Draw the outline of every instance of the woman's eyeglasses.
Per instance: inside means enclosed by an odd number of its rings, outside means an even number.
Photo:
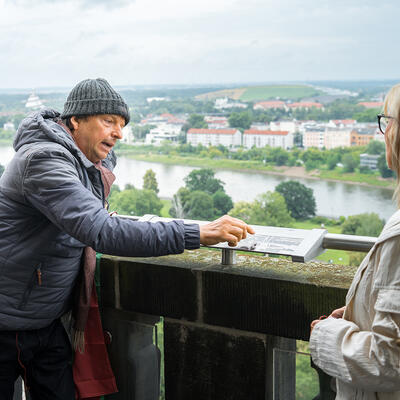
[[[396,119],[396,118],[384,115],[385,114],[378,114],[377,117],[378,121],[379,129],[382,134],[385,134],[387,127],[391,119]]]

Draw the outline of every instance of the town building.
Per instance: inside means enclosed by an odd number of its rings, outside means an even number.
[[[121,142],[128,144],[133,144],[135,140],[134,141],[134,137],[132,128],[133,127],[129,124],[122,129],[122,133],[123,137],[122,136]]]
[[[368,109],[375,108],[380,109],[382,108],[384,103],[380,101],[375,101],[377,102],[361,102],[357,104],[361,106],[362,106]]]
[[[342,147],[350,147],[351,139],[351,129],[338,129],[326,128],[324,135],[324,147],[328,150],[335,148]]]
[[[295,120],[291,120],[293,121],[271,121],[270,124],[270,129],[274,131],[287,131],[291,133],[294,133],[298,131],[298,127],[299,125],[297,121]]]
[[[315,148],[322,149],[324,146],[325,129],[324,128],[316,127],[308,127],[302,132],[303,138],[303,147],[307,149],[308,148],[314,147]]]
[[[234,147],[241,146],[241,132],[237,129],[200,129],[190,128],[187,133],[187,142],[195,146],[201,144],[205,146],[215,146],[222,145],[226,147]]]
[[[3,126],[3,129],[7,131],[15,131],[15,127],[14,123],[10,122],[6,122]]]
[[[247,104],[238,102],[237,101],[233,102],[227,97],[223,97],[225,98],[219,98],[215,99],[214,108],[217,109],[221,109],[240,108],[247,108],[248,106]]]
[[[352,119],[344,119],[340,120],[330,120],[327,126],[331,128],[344,128],[353,127],[355,124],[356,126],[357,121]]]
[[[375,133],[371,133],[359,132],[358,130],[354,129],[351,132],[350,146],[363,146],[368,145],[368,143],[372,140],[374,140]]]
[[[45,107],[39,97],[33,93],[29,96],[29,97],[26,102],[25,107],[31,110],[37,110],[41,109]]]
[[[278,109],[287,109],[286,105],[284,101],[276,100],[272,100],[274,101],[261,101],[254,104],[253,109],[255,110],[259,110]]]
[[[156,127],[150,130],[150,132],[146,135],[145,142],[147,144],[152,144],[157,146],[160,145],[163,141],[168,140],[173,142],[177,141],[183,125],[181,124],[174,124],[163,122],[158,123]]]
[[[265,130],[249,129],[244,131],[243,136],[243,146],[249,149],[255,147],[261,148],[266,146],[275,147],[280,147],[285,149],[289,149],[293,147],[293,134],[287,131]]]
[[[223,116],[205,116],[204,121],[208,124],[208,128],[211,129],[219,129],[228,128],[229,126],[228,118]]]
[[[287,104],[287,106],[288,108],[293,109],[303,109],[308,110],[312,108],[322,109],[323,110],[324,109],[323,104],[316,102],[293,102],[295,103]]]
[[[380,155],[360,154],[360,167],[367,167],[373,170],[377,169],[378,160],[380,156]]]

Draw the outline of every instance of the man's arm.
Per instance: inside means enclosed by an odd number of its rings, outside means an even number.
[[[116,217],[110,217],[99,199],[83,186],[74,165],[62,154],[50,157],[46,154],[39,153],[34,155],[29,162],[25,172],[23,184],[23,193],[27,200],[61,230],[85,244],[100,252],[113,255],[130,256],[155,256],[181,253],[186,248],[193,249],[199,247],[201,240],[203,244],[211,244],[227,240],[233,244],[242,238],[247,231],[251,232],[251,228],[241,221],[226,216],[212,223],[203,225],[200,232],[198,224],[185,225],[180,221],[154,223],[133,221]]]

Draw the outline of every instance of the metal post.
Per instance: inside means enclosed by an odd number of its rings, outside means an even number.
[[[222,249],[222,259],[221,264],[224,265],[232,265],[236,264],[236,254],[235,250],[229,249]]]

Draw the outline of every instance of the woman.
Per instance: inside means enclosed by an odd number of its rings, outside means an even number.
[[[350,399],[377,400],[400,399],[400,211],[397,211],[388,221],[376,243],[362,262],[355,276],[346,298],[346,306],[333,312],[327,319],[312,321],[311,326],[310,349],[314,363],[328,374],[337,378],[337,400]],[[397,186],[394,195],[400,208],[400,83],[391,89],[385,98],[384,113],[378,116],[380,130],[385,135],[387,165],[397,174]]]

